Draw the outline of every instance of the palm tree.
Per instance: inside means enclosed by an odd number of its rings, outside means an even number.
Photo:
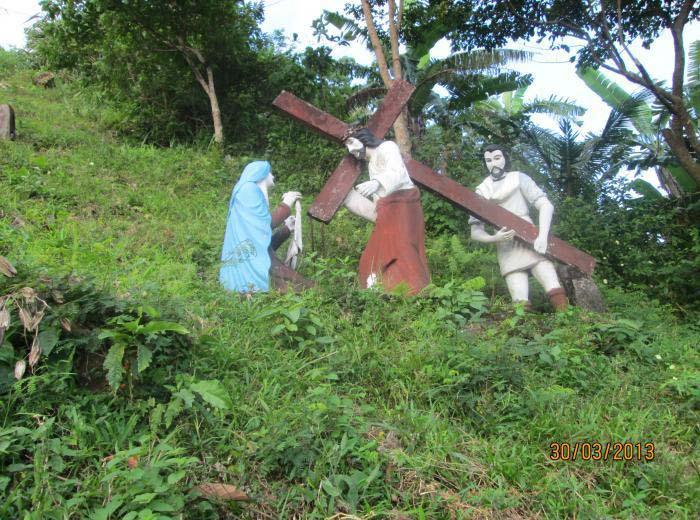
[[[530,59],[531,54],[525,51],[506,49],[488,51],[480,50],[454,53],[443,59],[431,59],[428,54],[419,55],[422,51],[409,47],[401,57],[404,79],[417,86],[408,104],[409,122],[414,137],[420,137],[429,121],[446,126],[452,124],[454,115],[479,101],[487,99],[491,96],[527,86],[532,82],[532,76],[502,69],[505,64]],[[361,120],[370,112],[374,102],[385,95],[386,89],[374,82],[359,89],[347,99],[346,107],[351,116]]]
[[[499,96],[493,96],[487,99],[476,102],[468,111],[461,114],[456,120],[462,129],[476,134],[489,141],[500,142],[518,142],[525,129],[532,126],[531,118],[532,114],[545,114],[558,120],[565,119],[574,120],[584,114],[586,110],[567,99],[551,96],[545,99],[537,98],[530,101],[524,100],[528,85],[515,90],[503,93]]]
[[[662,130],[668,126],[671,116],[668,110],[657,104],[649,105],[650,95],[642,93],[630,94],[621,87],[596,70],[588,68],[578,71],[579,76],[610,108],[629,111],[631,126],[634,130],[634,143],[637,151],[630,156],[629,165],[639,171],[653,167],[661,186],[670,196],[678,198],[697,190],[698,186],[692,177],[676,161],[662,135]],[[696,128],[700,115],[700,41],[696,41],[690,47],[690,60],[685,91],[686,103]]]
[[[407,42],[406,50],[400,57],[402,77],[417,87],[407,107],[409,125],[415,138],[421,135],[429,121],[449,125],[452,112],[462,110],[480,100],[486,99],[490,96],[529,85],[532,80],[531,76],[502,69],[507,63],[530,60],[533,53],[520,50],[503,49],[490,51],[480,50],[454,53],[443,59],[430,58],[430,51],[445,35],[444,30],[439,29],[415,32],[412,42]],[[340,45],[347,45],[352,41],[367,40],[366,29],[357,24],[353,19],[336,12],[324,11],[321,17],[313,22],[316,36]],[[386,94],[386,86],[376,74],[347,100],[346,108],[351,118],[359,122],[366,120],[376,107],[376,102]],[[340,34],[329,34],[328,29],[329,24],[337,29]],[[442,90],[443,94],[436,92],[436,87]],[[391,54],[385,48],[385,54]]]
[[[595,201],[603,184],[612,180],[623,166],[628,163],[633,145],[632,134],[629,129],[629,115],[623,110],[612,110],[600,135],[588,134],[584,139],[580,139],[580,133],[569,118],[562,118],[559,123],[559,132],[553,132],[531,124],[523,126],[521,135],[522,139],[520,149],[523,157],[537,168],[545,179],[550,190],[557,193],[562,197],[581,197],[590,201]]]

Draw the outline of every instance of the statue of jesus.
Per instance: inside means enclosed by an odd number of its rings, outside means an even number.
[[[358,159],[367,162],[370,180],[359,184],[346,197],[344,204],[351,212],[376,223],[359,263],[359,284],[364,288],[380,283],[388,291],[403,282],[408,286],[410,294],[415,295],[430,283],[430,276],[425,254],[424,235],[424,222],[419,190],[410,179],[398,147],[393,141],[380,141],[369,129],[353,127],[344,135],[344,143],[351,154]]]
[[[532,247],[514,237],[515,231],[501,228],[492,235],[485,230],[484,223],[474,217],[470,217],[471,238],[480,242],[496,244],[498,262],[513,301],[525,303],[528,308],[530,304],[528,297],[529,289],[528,273],[531,273],[544,289],[553,307],[558,311],[567,309],[568,304],[565,291],[561,286],[553,263],[544,256],[546,252],[550,227],[554,208],[544,192],[527,174],[511,170],[508,154],[501,145],[489,145],[484,148],[483,161],[490,175],[476,188],[476,193],[531,223],[528,205],[534,206],[538,211],[538,227],[539,233]]]

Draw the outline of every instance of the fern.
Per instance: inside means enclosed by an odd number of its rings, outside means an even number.
[[[139,373],[143,372],[150,365],[152,358],[153,354],[151,350],[144,345],[138,345],[137,352],[137,368]]]
[[[122,379],[123,373],[122,361],[124,356],[125,346],[123,343],[114,343],[111,347],[104,361],[103,366],[107,372],[107,380],[111,388],[115,391],[118,389]]]

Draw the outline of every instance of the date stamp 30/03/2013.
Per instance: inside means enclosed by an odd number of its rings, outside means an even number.
[[[589,461],[643,461],[648,462],[653,461],[656,455],[655,446],[653,442],[552,442],[549,446],[549,459],[555,461],[574,461],[578,460]]]

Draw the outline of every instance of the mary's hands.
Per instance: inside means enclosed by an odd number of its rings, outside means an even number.
[[[292,192],[287,192],[283,194],[282,198],[282,202],[290,208],[293,206],[295,202],[301,198],[301,193],[299,192],[294,191]]]

